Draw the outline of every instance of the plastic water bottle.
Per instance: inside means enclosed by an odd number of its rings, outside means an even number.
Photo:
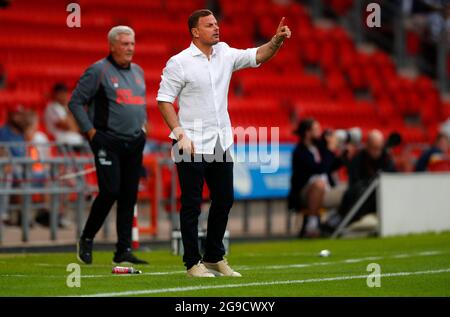
[[[142,272],[142,271],[134,269],[133,267],[123,267],[117,266],[113,268],[112,271],[113,274],[141,274]]]

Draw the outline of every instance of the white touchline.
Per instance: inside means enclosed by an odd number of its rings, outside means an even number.
[[[352,263],[356,263],[364,261],[369,261],[380,260],[388,258],[399,258],[394,255],[386,257],[378,256],[373,256],[361,258],[346,259],[338,261],[320,262],[305,263],[297,264],[279,265],[263,266],[262,269],[274,269],[295,268],[299,268],[315,266],[320,266],[333,265],[339,263],[347,264]],[[424,256],[428,256],[439,255],[445,252],[439,251],[426,251],[424,252],[407,254],[403,254],[402,258],[412,257],[416,256],[420,257]],[[249,270],[257,268],[257,266],[247,266],[239,267],[235,267],[240,270]]]
[[[348,280],[359,279],[365,279],[370,275],[351,275],[349,276],[343,276],[324,278],[315,278],[300,280],[290,280],[280,281],[260,282],[233,284],[216,285],[196,286],[180,287],[156,289],[145,290],[127,291],[120,292],[102,293],[86,295],[82,295],[81,297],[111,297],[122,296],[143,295],[165,293],[173,293],[189,291],[194,291],[215,289],[238,288],[242,287],[263,286],[297,284],[313,283]],[[450,273],[450,268],[445,269],[422,271],[405,272],[385,273],[379,275],[382,277],[395,277],[399,276],[422,275],[445,273]]]
[[[398,259],[403,258],[408,258],[416,256],[433,256],[442,254],[446,252],[433,250],[431,251],[427,251],[416,253],[394,255],[386,257],[376,256],[365,257],[363,258],[346,259],[338,261],[319,262],[292,264],[281,265],[259,266],[235,266],[237,270],[241,270],[241,271],[258,269],[269,270],[273,269],[274,270],[290,268],[302,268],[316,266],[321,266],[332,265],[340,263],[345,264],[362,262],[363,261],[368,261],[379,260],[387,258],[394,258]],[[115,275],[107,274],[100,274],[82,275],[81,278],[105,278],[113,276],[120,277],[133,277],[145,275],[154,276],[162,275],[160,276],[169,275],[184,274],[186,271],[164,271],[162,272],[148,272],[134,275],[132,274],[119,274]],[[42,266],[57,266],[66,267],[66,265],[45,263],[36,263],[33,265]],[[112,267],[109,265],[93,264],[89,267]],[[60,275],[46,275],[45,278],[60,278]],[[17,274],[14,277],[32,277],[32,275],[21,275]],[[0,275],[0,277],[13,277],[12,275]]]
[[[343,261],[343,262],[348,263],[356,263],[364,261],[370,261],[379,260],[383,259],[383,257],[377,256],[375,257],[370,257],[355,259],[348,259]]]
[[[423,251],[425,252],[420,252],[419,255],[424,256],[436,255],[441,253],[443,252],[437,251]]]
[[[363,261],[369,261],[380,260],[384,258],[380,256],[372,256],[368,257],[351,259],[347,259],[339,261],[319,262],[308,263],[292,264],[282,265],[260,266],[236,266],[236,270],[253,270],[259,268],[266,270],[293,268],[300,268],[316,266],[322,266],[333,265],[339,263],[345,264],[362,262]],[[428,251],[415,254],[408,254],[408,257],[419,256],[429,256],[442,254],[444,252],[438,251]],[[144,273],[139,275],[161,275],[180,274],[184,274],[186,271],[171,271],[167,272],[162,272]],[[112,275],[106,275],[87,275],[81,277],[83,278],[109,277]],[[119,276],[140,276],[138,275],[116,275]]]

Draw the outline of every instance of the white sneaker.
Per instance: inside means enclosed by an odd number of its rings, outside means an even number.
[[[205,266],[205,265],[200,262],[199,263],[195,265],[188,270],[187,271],[187,276],[190,277],[215,277],[215,275],[208,271],[208,270]]]
[[[223,260],[216,263],[210,263],[204,262],[204,266],[212,273],[216,276],[225,276],[235,277],[239,277],[243,276],[239,273],[233,270],[228,264],[226,260]]]

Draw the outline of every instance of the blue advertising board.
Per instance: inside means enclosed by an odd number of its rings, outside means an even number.
[[[235,145],[233,149],[234,165],[234,192],[236,200],[275,199],[281,199],[287,197],[290,185],[291,167],[291,157],[295,144],[264,145],[256,144],[246,144],[244,145]]]

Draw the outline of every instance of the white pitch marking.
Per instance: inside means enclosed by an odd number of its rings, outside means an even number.
[[[281,265],[261,266],[236,266],[236,269],[245,271],[246,270],[253,270],[258,268],[270,270],[293,268],[301,268],[315,266],[322,266],[331,265],[339,263],[355,263],[363,261],[367,261],[380,260],[386,258],[407,258],[415,256],[431,256],[446,253],[442,251],[436,251],[426,251],[417,253],[405,254],[400,254],[387,257],[382,257],[376,256],[343,260],[339,261],[321,262],[305,263]],[[97,278],[116,276],[138,276],[147,275],[151,276],[179,274],[185,273],[185,271],[166,271],[164,272],[148,272],[140,274],[121,274],[113,275],[109,274],[87,275],[81,275],[82,278]],[[66,267],[66,265],[45,263],[35,263],[35,265],[42,266],[57,266]],[[0,275],[0,277],[31,277],[34,275]],[[46,278],[59,278],[62,276],[56,275],[47,275]],[[112,267],[108,265],[89,265],[92,267]]]
[[[360,258],[352,259],[347,259],[342,262],[349,263],[356,263],[364,261],[370,261],[383,259],[383,257],[376,256],[378,257],[373,256],[371,257]]]
[[[408,258],[412,256],[409,254],[397,254],[399,255],[394,255],[393,258],[398,259],[404,258]]]
[[[318,283],[321,282],[338,281],[358,279],[365,279],[370,275],[351,275],[349,276],[343,276],[324,278],[316,278],[300,280],[271,281],[269,282],[259,282],[235,284],[216,285],[196,286],[180,287],[156,289],[144,290],[129,291],[105,293],[100,293],[87,295],[83,295],[80,297],[109,297],[122,296],[143,295],[165,293],[173,293],[189,291],[193,291],[215,289],[220,289],[235,288],[257,286],[285,285],[292,284]],[[395,277],[399,276],[422,275],[445,273],[450,273],[450,268],[445,269],[422,271],[404,272],[388,273],[380,274],[381,277]]]
[[[440,251],[436,251],[432,250],[434,251],[426,251],[418,253],[418,255],[423,256],[428,256],[437,255],[443,253]]]

